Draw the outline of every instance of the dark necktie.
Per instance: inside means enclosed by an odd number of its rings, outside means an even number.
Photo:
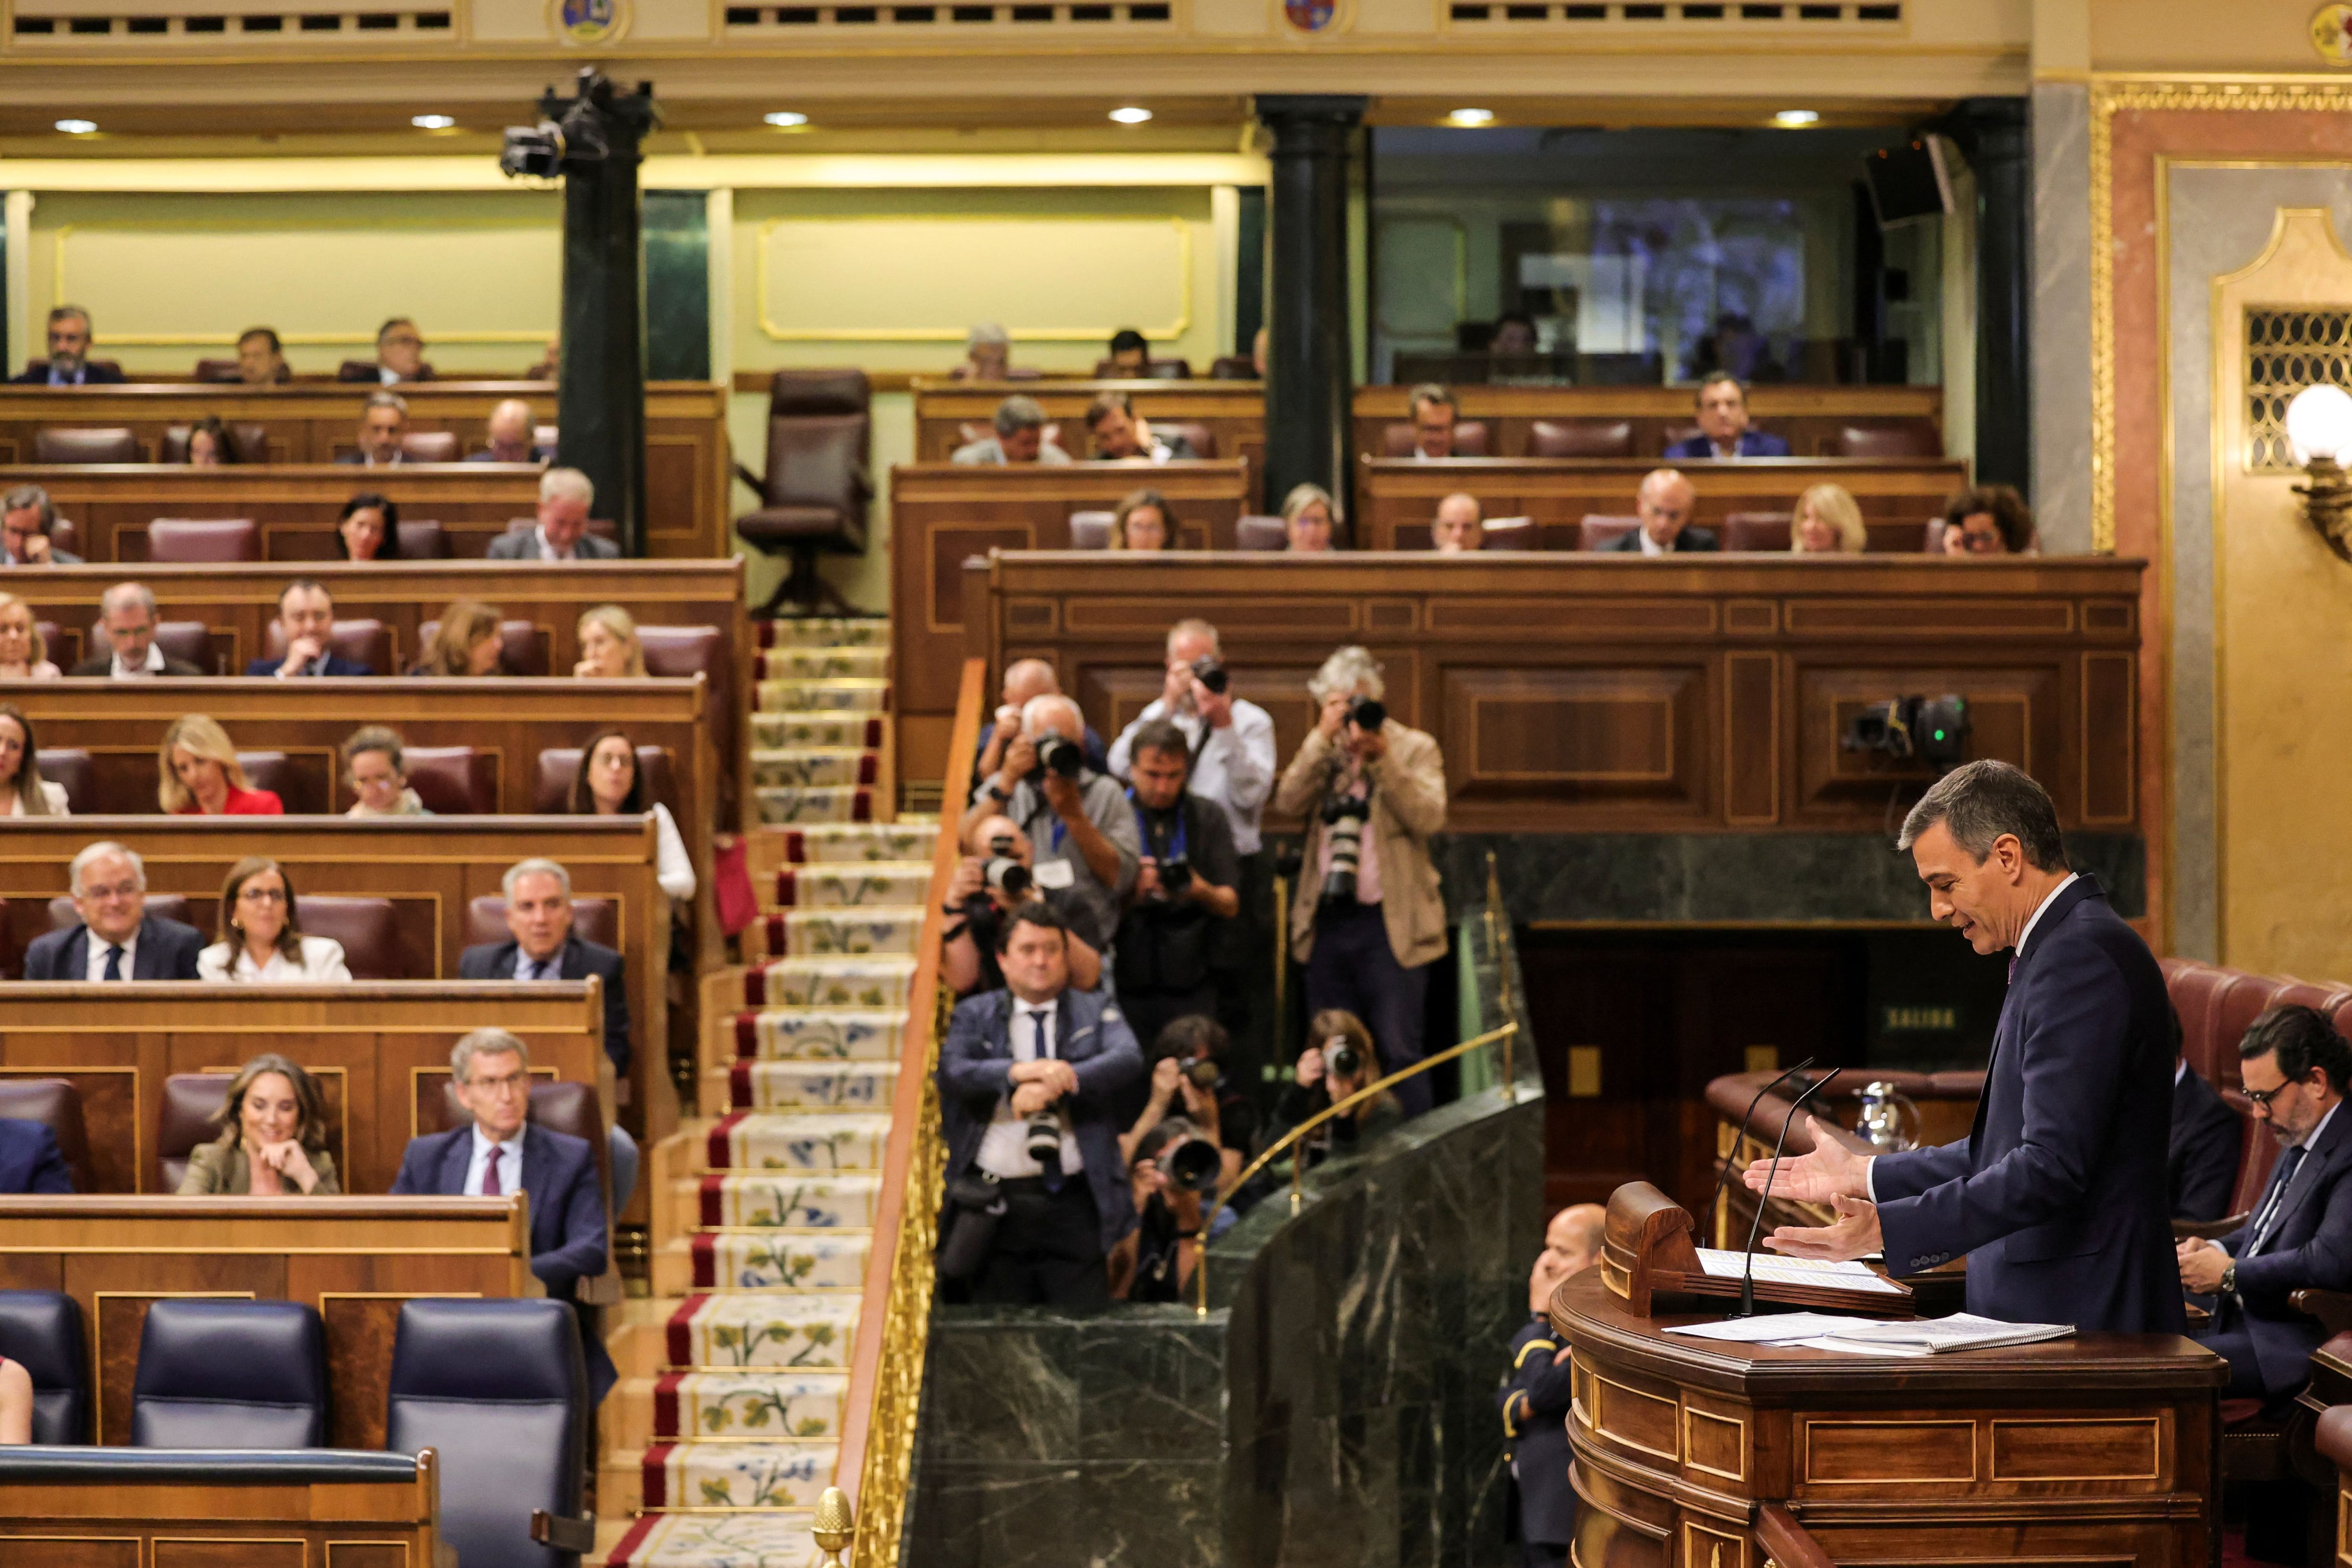
[[[2278,1165],[2278,1171],[2254,1227],[2252,1239],[2247,1249],[2247,1255],[2253,1255],[2265,1244],[2283,1210],[2286,1193],[2308,1150],[2299,1145],[2282,1151]]]
[[[1024,1012],[1032,1031],[1033,1060],[1050,1060],[1053,1055],[1049,1040],[1045,1011],[1029,1010]],[[1048,1193],[1058,1193],[1063,1184],[1063,1174],[1058,1152],[1039,1161],[1043,1173],[1044,1184]]]
[[[124,978],[121,969],[121,962],[125,949],[121,946],[109,946],[104,970],[101,978],[105,981],[119,981]]]
[[[550,978],[552,967],[552,960],[543,959],[532,959],[529,961],[528,978],[533,981],[541,981]]]
[[[483,1196],[503,1196],[499,1169],[502,1147],[494,1144],[488,1152],[481,1189]]]

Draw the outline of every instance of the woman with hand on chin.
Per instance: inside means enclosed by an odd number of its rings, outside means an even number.
[[[232,868],[221,894],[219,940],[198,954],[198,978],[215,982],[314,983],[350,982],[352,977],[341,945],[332,939],[301,935],[294,891],[283,867],[267,857],[246,857]]]
[[[179,1196],[266,1196],[336,1195],[341,1192],[332,1158],[325,1149],[322,1097],[314,1078],[287,1058],[266,1052],[249,1061],[236,1074],[216,1120],[222,1129],[216,1138],[194,1149]]]
[[[273,791],[251,788],[230,738],[217,723],[205,716],[191,714],[173,722],[159,749],[159,801],[165,813],[179,815],[285,815],[282,800]]]

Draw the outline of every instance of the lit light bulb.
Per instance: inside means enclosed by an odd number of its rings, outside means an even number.
[[[446,114],[427,113],[412,117],[411,124],[419,130],[438,131],[450,129],[457,125],[454,118]]]
[[[795,111],[773,111],[763,115],[764,123],[782,129],[790,129],[807,125],[809,118],[806,114]]]
[[[2338,461],[2352,451],[2352,394],[2335,385],[2324,383],[2306,388],[2290,402],[2285,412],[2285,425],[2288,441],[2296,465],[2305,466],[2317,460]]]
[[[1490,125],[1496,117],[1492,110],[1478,108],[1460,108],[1449,111],[1446,117],[1448,122],[1457,127],[1472,128]]]
[[[1154,118],[1153,111],[1145,108],[1135,106],[1125,106],[1109,110],[1108,118],[1115,122],[1125,125],[1138,125],[1149,122]]]
[[[95,132],[99,129],[95,121],[82,119],[65,119],[55,122],[55,129],[61,132],[75,135],[84,135]]]
[[[1794,109],[1777,111],[1773,117],[1774,124],[1783,128],[1801,128],[1817,124],[1821,118],[1819,112],[1811,110]]]

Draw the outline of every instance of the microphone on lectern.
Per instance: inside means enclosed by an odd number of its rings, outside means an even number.
[[[1812,1064],[1816,1058],[1810,1057],[1781,1072],[1759,1090],[1741,1119],[1739,1129],[1744,1131],[1748,1120],[1762,1099],[1773,1090]],[[1699,1232],[1702,1237],[1712,1236],[1712,1220],[1720,1204],[1731,1170],[1731,1159],[1727,1155],[1718,1175],[1718,1183]],[[1735,1138],[1734,1154],[1738,1145]]]
[[[1754,1315],[1753,1274],[1754,1250],[1766,1201],[1769,1197],[1790,1127],[1797,1112],[1805,1102],[1834,1080],[1841,1070],[1834,1069],[1811,1083],[1792,1102],[1787,1113],[1772,1156],[1765,1187],[1759,1195],[1750,1233],[1743,1271],[1740,1307],[1735,1316],[1747,1317]]]

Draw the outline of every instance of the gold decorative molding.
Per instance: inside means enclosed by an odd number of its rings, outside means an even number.
[[[785,329],[778,326],[772,319],[769,259],[773,231],[786,225],[891,222],[941,224],[1026,222],[1040,225],[1115,222],[1152,223],[1151,219],[1124,219],[1117,214],[1076,214],[1039,216],[1008,214],[814,214],[772,217],[761,224],[756,236],[755,274],[757,315],[763,336],[775,342],[963,342],[971,328],[970,321],[940,327]],[[1166,342],[1180,339],[1190,329],[1195,281],[1194,246],[1190,224],[1181,216],[1162,219],[1175,229],[1178,247],[1178,299],[1175,319],[1166,326],[1139,328],[1146,340]],[[1077,328],[1008,328],[1013,341],[1045,342],[1106,341],[1119,328],[1116,325]]]
[[[2352,109],[2352,82],[2337,77],[2281,75],[2265,77],[2095,75],[2089,80],[2089,152],[2092,213],[2090,248],[2093,373],[2092,511],[2093,551],[2112,554],[2116,548],[2115,457],[2116,430],[2115,253],[2113,116],[2119,111],[2232,111],[2343,113]]]

